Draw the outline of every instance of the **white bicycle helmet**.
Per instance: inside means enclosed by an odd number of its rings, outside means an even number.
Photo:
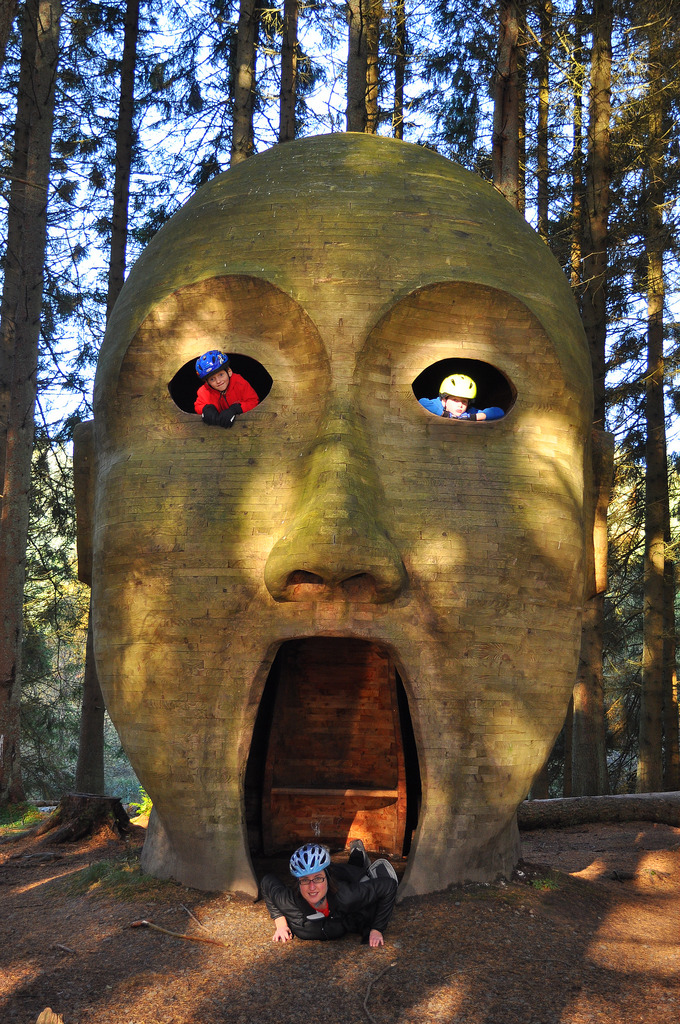
[[[330,852],[327,847],[320,844],[308,843],[297,849],[290,858],[290,870],[292,875],[298,879],[328,868],[331,862]]]

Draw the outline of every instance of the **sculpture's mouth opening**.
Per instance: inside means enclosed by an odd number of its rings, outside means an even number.
[[[245,803],[251,854],[269,856],[315,839],[335,849],[346,847],[351,839],[362,838],[367,849],[405,857],[418,821],[421,787],[417,751],[405,688],[387,648],[380,644],[355,638],[314,637],[286,642],[279,649],[264,689],[251,744],[245,782]]]

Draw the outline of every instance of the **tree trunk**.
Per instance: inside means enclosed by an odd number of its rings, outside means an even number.
[[[538,232],[547,244],[549,236],[549,194],[548,189],[549,175],[548,152],[548,124],[550,89],[549,70],[549,60],[552,43],[552,0],[543,0],[540,9],[540,26],[541,44],[537,64],[538,90],[537,160],[537,224]]]
[[[92,602],[91,597],[89,614],[80,726],[78,756],[75,779],[76,789],[81,792],[103,795],[105,791],[104,756],[104,724],[105,706],[99,683],[94,656]]]
[[[528,800],[543,800],[549,798],[549,782],[548,763],[547,761],[533,783]]]
[[[367,13],[366,26],[367,65],[366,76],[366,133],[376,134],[378,129],[379,111],[378,99],[379,95],[379,48],[382,7],[382,0],[366,0],[366,9]]]
[[[255,0],[241,0],[237,33],[236,54],[234,80],[234,101],[231,155],[230,162],[232,166],[249,158],[254,153],[254,127],[253,122],[256,91],[256,53],[261,11]]]
[[[577,681],[573,693],[572,757],[571,790],[573,797],[606,794],[609,790],[605,751],[604,694],[602,664],[602,627],[604,594],[598,594],[587,601],[584,608],[581,649]]]
[[[583,239],[583,88],[584,79],[583,48],[581,33],[582,10],[581,0],[577,0],[574,18],[574,40],[570,63],[570,74],[572,85],[573,119],[572,184],[572,222],[570,272],[570,281],[580,305],[582,279]]]
[[[518,123],[518,172],[517,209],[524,217],[526,206],[526,101],[527,61],[526,2],[526,0],[516,0],[519,19],[519,24],[517,54]]]
[[[636,788],[639,793],[661,790],[663,785],[662,728],[663,716],[665,531],[668,505],[668,492],[664,400],[663,316],[664,302],[663,253],[664,154],[663,147],[663,91],[655,80],[661,68],[661,38],[659,21],[653,16],[647,20],[649,81],[647,93],[648,127],[648,186],[646,198],[647,312],[646,420],[645,527],[642,677],[638,766]]]
[[[394,105],[392,121],[393,127],[393,138],[403,139],[404,117],[404,91],[406,72],[406,48],[407,42],[405,0],[397,0],[395,8],[395,63],[394,78],[395,82]]]
[[[501,0],[500,11],[500,32],[494,86],[494,117],[492,147],[492,169],[494,185],[517,210],[519,204],[520,187],[519,178],[519,96],[517,58],[519,30],[519,13],[515,0]]]
[[[588,138],[588,155],[586,167],[586,204],[584,225],[583,292],[583,319],[590,350],[594,381],[594,424],[601,429],[605,429],[605,349],[607,324],[608,220],[610,204],[611,39],[612,27],[612,0],[593,0],[593,41],[590,76],[590,92]]]
[[[519,829],[529,829],[567,827],[580,824],[637,821],[651,821],[680,827],[680,794],[655,793],[643,795],[633,795],[601,796],[533,801],[526,801],[519,806],[517,813]]]
[[[18,0],[0,0],[0,70],[4,65],[7,43],[18,5]]]
[[[123,50],[121,68],[119,110],[116,137],[115,172],[113,197],[112,228],[107,301],[107,320],[124,283],[126,266],[126,250],[128,231],[129,188],[131,169],[133,135],[134,85],[137,56],[137,44],[139,25],[139,0],[128,0],[126,9]]]
[[[297,85],[298,11],[298,0],[284,0],[281,63],[280,119],[278,141],[281,143],[292,140],[296,137],[296,118],[295,114]]]
[[[29,0],[24,9],[20,79],[8,220],[8,244],[0,321],[3,353],[12,355],[2,371],[12,375],[7,409],[3,496],[0,526],[0,591],[2,599],[0,642],[0,803],[22,798],[19,739],[19,708],[21,688],[21,646],[24,585],[38,352],[46,239],[46,222],[56,74],[58,60],[61,7],[59,0]]]
[[[678,688],[676,657],[675,594],[675,562],[671,559],[666,557],[664,569],[664,673],[663,692],[665,752],[664,769],[664,791],[680,791],[680,760]],[[666,541],[668,550],[671,542],[669,517],[666,521]]]
[[[367,124],[366,92],[367,84],[367,39],[366,6],[369,0],[347,0],[348,36],[347,79],[347,103],[346,114],[347,132],[364,132]]]
[[[605,349],[607,325],[606,310],[608,260],[608,230],[610,165],[609,161],[611,104],[610,97],[611,61],[612,0],[593,0],[593,41],[591,65],[585,210],[582,307],[584,324],[589,345],[594,383],[594,426],[604,430],[605,414]],[[585,607],[578,680],[574,692],[574,724],[572,754],[572,783],[575,796],[607,792],[604,710],[602,682],[603,616],[603,598],[599,595],[590,600]]]
[[[107,300],[107,320],[110,315],[125,280],[129,211],[129,186],[131,171],[134,105],[134,91],[139,25],[139,0],[128,0],[126,10],[120,84],[119,112],[116,136],[116,148],[111,240]],[[97,794],[105,793],[104,762],[104,719],[105,707],[98,679],[95,660],[92,627],[92,598],[89,613],[80,726],[78,757],[76,768],[76,787],[81,791]]]
[[[573,737],[573,721],[574,699],[572,694],[567,711],[564,726],[564,754],[563,797],[567,798],[572,796],[572,769],[573,759],[572,755]]]

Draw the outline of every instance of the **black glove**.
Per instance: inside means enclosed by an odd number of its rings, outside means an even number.
[[[236,413],[232,412],[230,407],[229,409],[221,411],[218,415],[217,422],[219,426],[227,429],[232,426],[236,417]]]
[[[219,421],[219,414],[217,409],[213,404],[205,405],[202,411],[202,420],[209,425],[217,425]]]
[[[240,403],[235,403],[219,413],[217,421],[221,427],[229,429],[232,426],[237,415],[242,414],[242,408]]]

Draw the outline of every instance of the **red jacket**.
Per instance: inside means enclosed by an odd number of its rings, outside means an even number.
[[[225,410],[232,404],[240,403],[244,413],[249,411],[258,405],[259,401],[258,395],[247,381],[241,376],[232,372],[227,389],[222,393],[213,388],[209,384],[205,383],[200,386],[194,405],[195,411],[200,415],[206,405],[214,405],[219,412]]]

